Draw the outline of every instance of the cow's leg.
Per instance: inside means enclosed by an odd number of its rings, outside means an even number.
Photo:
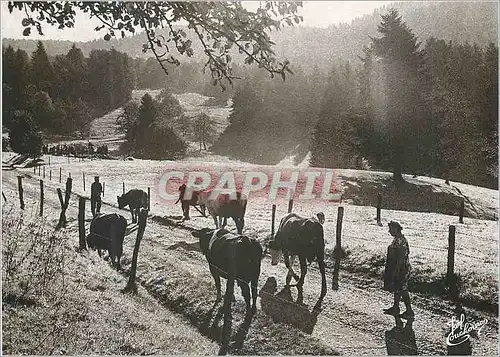
[[[217,216],[213,215],[212,214],[213,221],[214,219],[214,223],[216,227],[216,228],[220,228],[219,227],[217,219]]]
[[[102,258],[102,254],[101,249],[97,249],[99,257]]]
[[[134,211],[131,207],[130,210],[132,218],[132,223],[136,223],[134,213]]]
[[[189,214],[190,207],[189,206],[189,201],[187,201],[183,200],[182,202],[181,200],[181,204],[183,212],[183,218],[184,220],[188,220],[190,219]]]
[[[210,271],[215,281],[216,288],[217,292],[217,296],[216,301],[217,302],[221,301],[222,297],[221,290],[221,282],[220,277],[217,271],[217,268],[216,268],[211,265],[210,266]]]
[[[293,270],[293,264],[294,266],[296,256],[294,255],[293,254],[290,258],[290,268],[287,274],[286,281],[286,283],[287,287],[290,283],[292,277],[294,277],[297,282],[298,280],[298,276],[296,275],[295,274]]]
[[[233,217],[234,220],[237,228],[238,234],[242,234],[242,233],[244,226],[244,219],[243,217],[235,218]]]
[[[291,274],[297,282],[299,280],[298,276],[295,273],[290,263],[290,256],[288,252],[283,250],[283,253],[285,264],[288,270],[288,274]],[[288,283],[285,285],[288,286]],[[288,279],[287,280],[288,282]]]
[[[246,314],[247,316],[250,312],[250,289],[248,283],[242,281],[238,281],[238,285],[240,286],[242,294],[244,298],[246,305]]]
[[[232,217],[237,229],[238,234],[242,234],[242,230],[240,224],[239,218],[238,218],[234,216]]]
[[[299,257],[301,272],[300,278],[297,284],[298,292],[297,303],[299,304],[303,304],[303,287],[305,276],[307,272],[307,265],[306,258],[304,257],[300,257],[299,255]]]
[[[260,267],[259,269],[256,273],[255,277],[252,279],[251,283],[252,303],[252,314],[255,314],[256,312],[256,302],[258,293],[257,288],[258,290],[258,281],[260,273]]]

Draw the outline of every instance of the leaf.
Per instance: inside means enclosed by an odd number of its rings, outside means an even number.
[[[111,35],[110,34],[106,34],[104,37],[105,42],[106,41],[109,41],[111,39]]]
[[[30,27],[26,27],[28,28],[25,28],[23,32],[23,36],[29,36],[31,32],[31,28]]]
[[[22,26],[23,26],[25,27],[30,25],[30,23],[29,19],[25,18],[23,18],[22,22]]]

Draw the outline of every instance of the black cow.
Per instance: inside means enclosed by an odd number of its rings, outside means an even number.
[[[117,196],[118,204],[119,208],[122,209],[128,205],[130,209],[132,216],[132,223],[136,223],[139,212],[141,208],[148,209],[148,197],[147,193],[142,190],[138,189],[133,189],[120,196]]]
[[[325,246],[323,226],[321,222],[324,221],[324,215],[320,218],[303,218],[293,213],[289,213],[282,218],[277,232],[274,239],[269,244],[272,260],[272,265],[278,265],[280,258],[282,252],[288,270],[287,277],[291,274],[297,282],[298,293],[297,302],[303,304],[303,287],[305,276],[307,272],[307,264],[317,260],[322,278],[322,285],[320,297],[314,309],[319,309],[327,290],[325,271],[324,252]],[[290,263],[289,257],[295,255],[299,257],[301,272],[300,279],[294,272]],[[287,287],[289,282],[290,278],[287,278]]]
[[[199,190],[187,189],[187,186],[184,184],[179,187],[179,197],[175,204],[177,204],[180,200],[183,213],[183,220],[190,220],[189,213],[189,206],[194,206],[195,207],[199,205],[202,213],[205,217],[205,205],[202,203],[200,203],[199,196],[201,191]],[[192,194],[190,199],[186,199],[186,191],[191,191]]]
[[[210,271],[215,281],[217,292],[217,301],[221,301],[221,284],[220,277],[227,278],[232,275],[236,279],[241,290],[246,303],[246,314],[250,313],[250,294],[249,283],[251,283],[252,307],[252,314],[256,313],[257,286],[260,273],[261,261],[263,251],[259,242],[252,238],[241,235],[236,235],[224,229],[216,229],[204,228],[200,230],[192,232],[193,236],[198,238],[201,250],[208,262]]]
[[[116,267],[120,268],[120,261],[122,253],[124,236],[126,231],[127,223],[126,219],[122,216],[117,214],[109,214],[98,216],[91,221],[90,232],[86,239],[88,247],[93,249],[97,249],[100,257],[102,249],[108,250],[112,262]],[[117,261],[115,262],[115,257]]]

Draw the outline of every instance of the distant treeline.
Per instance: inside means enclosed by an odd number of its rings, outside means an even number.
[[[299,70],[285,82],[278,80],[265,80],[257,70],[247,73],[245,81],[238,82],[233,100],[234,111],[229,118],[230,125],[211,149],[217,153],[258,163],[271,164],[279,162],[286,154],[293,153],[300,162],[310,149],[312,166],[338,168],[364,168],[367,162],[375,169],[394,171],[396,178],[402,173],[435,176],[494,188],[498,186],[498,49],[493,43],[485,47],[469,44],[459,44],[431,38],[421,48],[416,37],[395,11],[383,17],[379,35],[365,48],[361,66],[354,66],[349,62],[335,60],[327,77],[317,68],[308,76]]]
[[[91,120],[96,116],[117,108],[129,100],[135,84],[131,57],[114,50],[93,50],[86,59],[81,50],[74,45],[66,55],[59,55],[52,58],[48,57],[43,43],[39,40],[37,48],[30,56],[24,51],[19,49],[15,51],[11,46],[3,49],[3,101],[2,106],[3,124],[11,131],[20,117],[33,123],[36,129],[52,134],[68,134],[86,136],[89,132]]]
[[[487,46],[489,42],[497,42],[498,25],[497,20],[498,6],[497,2],[415,2],[405,1],[394,3],[376,10],[372,13],[355,19],[349,23],[333,24],[326,28],[309,27],[305,26],[284,28],[280,31],[274,31],[269,35],[276,44],[275,50],[278,56],[288,58],[294,66],[299,66],[309,73],[316,65],[323,71],[328,70],[330,65],[325,59],[332,58],[341,58],[352,63],[357,62],[364,46],[369,45],[370,40],[369,36],[375,36],[377,26],[380,21],[380,14],[387,12],[388,8],[396,8],[422,41],[431,37],[435,37],[459,43],[476,43],[481,46]],[[152,56],[150,52],[142,53],[142,45],[148,42],[143,32],[134,36],[106,41],[102,39],[76,43],[77,48],[81,48],[85,56],[89,56],[91,51],[96,49],[107,50],[114,48],[120,52],[126,53],[133,58],[145,58]],[[44,41],[48,55],[53,56],[67,53],[74,43],[70,41],[57,41]],[[3,39],[4,46],[12,45],[15,49],[20,48],[30,53],[36,49],[37,44],[35,40],[23,39]],[[201,62],[204,58],[203,48],[194,40],[194,55],[192,59],[183,58],[181,62],[188,61]],[[239,58],[236,52],[232,58]]]

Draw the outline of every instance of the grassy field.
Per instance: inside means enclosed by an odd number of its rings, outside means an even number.
[[[9,203],[2,206],[2,255],[3,259],[2,270],[2,354],[29,355],[63,354],[68,355],[120,355],[124,354],[143,355],[209,355],[218,353],[218,345],[201,334],[184,319],[164,308],[141,287],[137,296],[120,292],[126,284],[126,278],[113,269],[94,252],[77,252],[78,232],[76,221],[72,220],[66,229],[54,231],[57,220],[57,212],[49,209],[44,218],[39,218],[32,208],[22,212]],[[27,207],[34,207],[28,198]]]
[[[384,264],[386,249],[391,240],[386,223],[395,219],[402,224],[404,233],[410,244],[410,260],[414,270],[412,284],[416,291],[440,294],[445,292],[442,282],[446,269],[449,225],[456,225],[456,242],[455,271],[461,276],[462,298],[468,301],[489,304],[489,308],[497,306],[498,292],[498,221],[485,218],[495,217],[498,203],[498,191],[451,182],[450,187],[438,179],[406,176],[410,189],[400,194],[388,185],[389,173],[348,170],[336,170],[335,184],[345,198],[342,204],[345,210],[342,232],[342,244],[347,254],[344,267],[374,276],[380,276]],[[161,199],[158,193],[158,181],[163,172],[172,171],[208,170],[215,177],[228,170],[234,170],[240,174],[250,171],[271,172],[288,168],[252,165],[219,158],[192,158],[179,162],[139,160],[127,161],[118,160],[72,161],[68,164],[67,158],[51,157],[51,165],[46,167],[46,177],[52,169],[52,181],[46,180],[46,184],[59,187],[59,169],[62,169],[63,180],[71,173],[74,192],[89,196],[89,188],[94,175],[99,175],[105,184],[104,201],[116,206],[116,196],[122,193],[123,182],[127,191],[132,188],[151,189],[151,213],[155,216],[177,218],[182,214],[179,206]],[[278,191],[278,197],[273,202],[267,198],[267,187],[260,192],[252,193],[247,207],[245,232],[263,241],[269,237],[271,229],[271,207],[273,203],[277,204],[277,220],[286,213],[288,202],[285,198],[285,192]],[[325,230],[327,249],[332,250],[334,246],[338,202],[295,199],[293,210],[300,215],[309,216],[321,210],[326,214]],[[374,192],[380,191],[389,192],[386,196],[394,200],[384,200],[382,215],[382,227],[375,222]],[[458,216],[439,213],[440,208],[448,212],[466,197],[466,216],[464,224],[458,224]],[[196,228],[213,225],[213,221],[192,210],[192,220],[181,224]],[[423,212],[410,211],[413,203],[417,202]],[[171,182],[170,192],[175,192],[179,182]],[[25,174],[33,176],[33,169],[22,169]],[[424,202],[429,202],[429,212],[424,212]],[[86,191],[83,190],[83,172],[86,178]],[[230,220],[229,227],[233,230],[234,224]],[[299,186],[305,183],[299,179]],[[425,200],[419,197],[425,193]],[[369,185],[371,190],[365,189]]]
[[[303,354],[343,354],[372,355],[385,353],[387,341],[384,337],[394,326],[394,320],[382,314],[382,309],[391,303],[391,295],[381,290],[381,279],[376,273],[380,266],[381,256],[373,255],[376,250],[383,252],[390,239],[385,228],[374,225],[374,209],[342,203],[346,211],[345,227],[364,227],[365,231],[344,231],[344,250],[349,254],[341,266],[339,291],[330,290],[332,233],[328,237],[328,292],[311,335],[302,332],[288,324],[278,323],[262,308],[262,300],[258,298],[258,312],[250,327],[246,328],[243,319],[244,304],[237,288],[237,300],[233,307],[233,342],[231,354],[265,354],[292,355]],[[159,317],[161,308],[177,312],[187,323],[205,336],[218,342],[217,336],[220,331],[220,306],[214,306],[215,290],[203,256],[198,250],[197,244],[187,229],[160,224],[175,221],[163,215],[153,215],[148,221],[145,237],[141,245],[137,275],[140,283],[159,303],[151,308]],[[122,262],[125,272],[108,276],[109,268],[93,251],[81,254],[75,251],[78,241],[76,223],[78,201],[75,196],[70,202],[68,216],[70,223],[63,236],[69,237],[69,259],[82,262],[80,266],[70,268],[77,271],[75,281],[86,281],[103,273],[105,277],[88,285],[93,294],[106,297],[101,300],[92,295],[85,300],[92,311],[99,311],[108,303],[128,299],[120,291],[125,285],[134,245],[135,233],[126,237]],[[412,299],[417,316],[414,326],[419,354],[440,355],[447,353],[444,338],[453,304],[437,297],[416,293],[412,290]],[[80,350],[98,353],[132,354],[151,353],[147,338],[141,346],[139,336],[144,328],[147,334],[150,330],[139,323],[138,331],[133,330],[138,323],[132,317],[117,322],[116,329],[102,327],[120,337],[110,342],[105,342],[94,352],[86,346],[88,330],[93,328],[92,324],[78,325],[81,331],[77,342],[73,342],[75,354]],[[26,328],[47,311],[54,311],[52,303],[44,303],[37,311],[28,306],[17,307],[17,311],[29,310],[31,319],[15,320],[7,327],[18,334],[9,336],[15,341],[21,336],[27,336],[15,346],[27,345],[32,353],[37,345],[48,334],[30,335],[32,330]],[[476,307],[467,310],[472,319],[487,318],[491,320],[474,346],[474,354],[495,354],[497,350],[498,326],[495,319],[496,313],[481,312]],[[246,233],[264,239],[270,234],[268,213],[263,211],[260,221],[254,206],[256,199],[252,199],[248,213]],[[55,226],[59,204],[54,188],[60,184],[46,181],[45,192],[45,213],[48,217],[43,221],[50,227]],[[305,302],[311,309],[319,295],[320,279],[316,266],[312,263],[305,281]],[[269,277],[275,277],[280,287],[284,284],[285,270],[283,264],[272,267],[267,256],[263,261],[259,289]],[[38,177],[30,178],[26,175],[24,182],[27,212],[37,212]],[[10,205],[18,205],[16,189],[18,172],[4,171],[3,188]],[[141,316],[142,305],[133,306],[116,304],[117,316]],[[384,211],[384,221],[385,214],[396,215],[402,222],[411,223],[415,213],[399,211]],[[211,226],[211,221],[193,214],[192,220],[185,223],[185,228],[204,225]],[[130,214],[105,204],[102,211],[123,213],[130,223]],[[298,212],[305,213],[312,208],[299,201],[294,206]],[[361,234],[378,237],[383,242],[360,240]],[[101,311],[105,320],[113,326],[115,315]],[[155,342],[157,351],[171,351],[171,347]],[[334,229],[335,216],[328,216],[328,230]],[[410,241],[412,265],[416,251],[415,242]],[[288,202],[278,199],[280,212],[284,212]],[[80,300],[68,299],[72,306],[84,305]],[[422,270],[422,276],[432,279],[432,274]],[[7,308],[4,312],[4,322],[12,311]],[[51,351],[53,347],[49,344],[40,352]],[[160,326],[162,322],[151,318],[151,323]],[[191,354],[213,354],[196,350]],[[148,294],[142,289],[139,295],[143,298]],[[70,315],[78,320],[83,313]],[[472,286],[472,291],[478,294],[482,291]],[[174,215],[179,207],[171,206]],[[100,162],[110,166],[113,162]],[[91,214],[87,205],[87,218]],[[37,341],[36,345],[29,345],[31,341]],[[179,349],[189,349],[181,344]],[[283,302],[283,308],[291,305]],[[74,289],[79,297],[80,290]],[[130,231],[136,225],[129,225]],[[243,347],[237,342],[244,341]]]
[[[197,247],[187,251],[184,245],[171,244],[172,238],[185,238],[186,232],[179,230],[173,236],[165,237],[165,227],[156,227],[150,224],[141,251],[138,267],[138,281],[140,285],[138,295],[122,293],[128,278],[134,241],[134,225],[129,225],[130,235],[126,237],[122,265],[124,269],[120,274],[93,251],[78,252],[78,232],[75,203],[71,204],[68,213],[68,227],[54,232],[58,216],[57,201],[46,200],[44,218],[37,217],[37,202],[27,189],[25,198],[26,206],[25,212],[15,208],[18,202],[11,200],[13,192],[5,188],[9,200],[3,207],[3,247],[2,296],[4,305],[3,314],[3,354],[134,355],[213,355],[218,353],[222,321],[221,305],[214,305],[215,290],[203,256],[198,251]],[[249,355],[278,354],[294,355],[299,354],[330,355],[339,354],[335,349],[295,328],[274,323],[270,317],[259,311],[251,326],[243,320],[244,304],[239,296],[233,308],[233,335],[231,347],[232,353]]]

